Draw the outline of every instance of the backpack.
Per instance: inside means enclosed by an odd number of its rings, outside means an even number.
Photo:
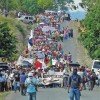
[[[72,75],[71,78],[71,87],[76,88],[78,88],[80,83],[79,82],[79,75]]]

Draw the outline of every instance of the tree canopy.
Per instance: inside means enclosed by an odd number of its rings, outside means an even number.
[[[45,0],[0,0],[0,7],[2,10],[5,9],[9,11],[11,10],[22,11],[23,12],[32,14],[36,14],[40,12],[45,10],[46,9],[53,7],[53,6],[54,1],[52,0],[47,0],[49,1]]]
[[[99,4],[100,6],[100,1],[98,0],[96,0],[94,3],[94,0],[91,1],[87,3],[89,6],[89,10],[87,15],[85,19],[82,24],[83,24],[85,28],[85,32],[81,34],[81,40],[86,48],[87,48],[88,51],[90,56],[91,56],[92,59],[100,59],[100,9]]]
[[[5,22],[0,22],[0,56],[3,57],[8,58],[6,59],[10,60],[14,57],[12,56],[15,55],[17,51],[16,50],[16,40],[15,36],[13,36],[10,30],[10,28],[9,28],[7,23]]]
[[[53,0],[47,0],[49,1],[45,0],[37,0],[38,2],[39,7],[43,9],[47,9],[53,6]]]

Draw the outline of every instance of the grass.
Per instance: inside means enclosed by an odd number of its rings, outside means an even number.
[[[4,93],[0,93],[0,100],[5,100],[5,97],[11,92],[2,92]]]
[[[29,25],[22,23],[24,22],[19,21],[15,18],[9,17],[6,18],[6,17],[0,15],[0,22],[7,22],[11,32],[16,38],[18,41],[16,44],[18,53],[15,55],[19,56],[25,48],[26,46],[26,41],[27,43],[26,37],[27,35],[30,31],[30,29],[28,29]]]

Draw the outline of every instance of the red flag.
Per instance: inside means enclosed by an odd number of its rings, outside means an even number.
[[[34,67],[37,69],[41,69],[42,67],[42,63],[40,63],[37,59],[34,63]]]

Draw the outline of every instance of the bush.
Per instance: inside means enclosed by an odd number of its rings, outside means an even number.
[[[88,13],[85,19],[82,24],[84,25],[86,30],[81,34],[79,40],[80,38],[80,40],[88,51],[89,54],[92,59],[100,59],[100,12],[99,1],[96,0],[95,2],[95,6],[93,6],[91,5],[90,11]],[[94,2],[92,1],[89,3],[92,4],[91,2]]]
[[[16,50],[14,54],[13,52],[13,56],[10,57],[10,60],[16,60],[18,57],[22,52],[25,47],[26,43],[25,37],[26,39],[26,34],[27,34],[29,30],[27,30],[27,25],[25,25],[25,24],[21,22],[16,20],[17,19],[13,19],[8,17],[8,18],[1,16],[0,17],[0,22],[4,22],[5,23],[6,22],[7,23],[9,28],[10,28],[10,33],[12,33],[14,37],[16,37],[17,42],[16,45]]]

